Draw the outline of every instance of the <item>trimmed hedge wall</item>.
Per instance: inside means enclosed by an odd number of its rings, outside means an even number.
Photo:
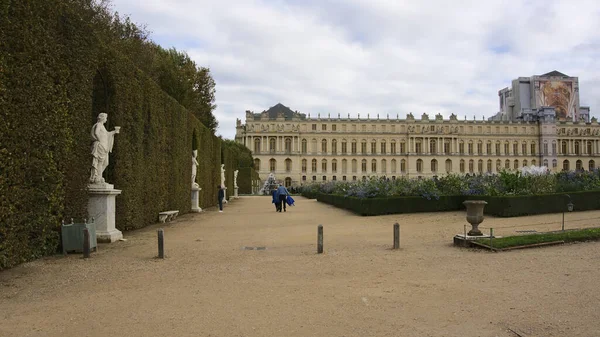
[[[483,200],[488,202],[484,210],[484,214],[502,217],[509,217],[540,214],[555,213],[566,211],[568,199],[564,194],[557,194],[526,196],[442,196],[437,200],[427,200],[421,197],[412,196],[402,197],[376,198],[359,199],[359,198],[319,193],[315,195],[318,201],[351,211],[360,215],[367,216],[423,212],[436,212],[464,210],[465,206],[461,204],[466,200]],[[600,209],[600,191],[584,191],[569,193],[574,206],[574,211],[596,210]]]
[[[251,167],[241,167],[239,172],[238,179],[239,194],[251,194],[253,193],[252,189],[252,185],[253,181],[260,184],[261,182],[258,172]]]
[[[215,205],[220,174],[222,140],[205,127],[194,115],[169,96],[145,73],[121,52],[120,42],[107,29],[91,0],[0,0],[0,270],[33,259],[56,252],[59,244],[59,229],[62,218],[87,218],[87,186],[92,160],[90,153],[90,130],[99,112],[108,112],[107,129],[113,130],[115,125],[121,126],[104,177],[123,193],[117,197],[116,224],[120,230],[139,228],[156,221],[158,212],[175,208],[184,214],[190,210],[191,163],[192,149],[199,149],[197,181],[201,187],[200,203],[202,208]],[[241,162],[235,150],[226,154],[228,163]],[[228,182],[232,184],[233,171],[228,167]],[[152,54],[144,54],[151,61]]]

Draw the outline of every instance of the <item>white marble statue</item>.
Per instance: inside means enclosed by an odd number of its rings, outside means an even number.
[[[114,142],[114,135],[119,133],[121,127],[115,127],[115,131],[107,131],[104,125],[107,121],[107,113],[100,113],[97,118],[97,123],[91,128],[91,136],[94,141],[91,152],[93,159],[90,178],[89,180],[91,184],[104,184],[105,181],[102,175],[109,162],[109,155],[112,151]]]
[[[221,164],[221,185],[224,189],[225,185],[225,173],[224,164]]]
[[[235,170],[234,173],[234,188],[238,188],[237,182],[237,178],[239,170]]]
[[[199,164],[197,160],[197,150],[193,150],[192,165],[192,187],[194,187],[198,188],[199,186],[195,181],[197,173],[197,167]]]

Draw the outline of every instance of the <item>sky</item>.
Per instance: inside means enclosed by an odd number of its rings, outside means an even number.
[[[487,118],[498,112],[498,91],[510,85],[512,79],[542,74],[555,70],[579,78],[580,106],[590,106],[592,116],[600,117],[600,1],[594,0],[516,0],[512,1],[428,0],[419,1],[391,0],[248,0],[244,1],[224,0],[112,0],[113,10],[130,16],[132,20],[148,29],[152,40],[164,47],[187,52],[198,65],[209,68],[216,83],[216,117],[219,122],[218,134],[233,140],[236,118],[245,122],[246,109],[258,113],[280,103],[305,114],[338,117],[375,115],[405,118],[410,111],[418,118],[424,111],[431,117],[440,112],[446,119],[454,112],[460,119]]]

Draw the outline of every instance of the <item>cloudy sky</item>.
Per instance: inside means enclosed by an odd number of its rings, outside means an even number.
[[[165,47],[173,47],[186,52],[200,65],[210,68],[216,83],[216,116],[220,124],[218,133],[227,138],[234,138],[236,118],[244,119],[246,109],[258,113],[280,102],[294,110],[306,113],[337,116],[377,114],[404,117],[411,111],[416,116],[422,113],[465,116],[489,117],[498,111],[498,90],[508,86],[511,80],[520,76],[540,75],[553,70],[579,77],[581,105],[589,105],[593,116],[600,116],[600,1],[594,0],[520,0],[508,1],[432,0],[414,1],[392,0],[254,0],[241,1],[225,0],[112,0],[114,10],[131,16],[134,22],[147,25],[153,40]]]

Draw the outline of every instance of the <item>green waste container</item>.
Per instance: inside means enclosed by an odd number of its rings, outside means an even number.
[[[72,218],[70,224],[61,223],[61,236],[62,240],[63,254],[70,252],[83,253],[83,248],[84,236],[83,231],[84,227],[88,229],[90,240],[90,251],[97,251],[96,228],[94,222],[88,223],[85,220],[84,223],[74,223]]]

